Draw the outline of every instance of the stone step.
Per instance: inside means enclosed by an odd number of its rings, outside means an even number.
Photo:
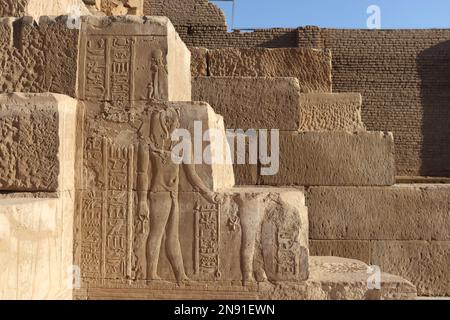
[[[193,94],[193,99],[199,101],[206,101],[213,107],[215,111],[224,117],[226,127],[232,129],[278,129],[284,131],[342,131],[353,132],[366,130],[361,117],[361,109],[362,99],[360,94],[354,93],[300,93],[300,86],[297,78],[243,77],[211,77],[195,77],[192,84]]]
[[[348,133],[344,132],[280,132],[279,139],[279,172],[273,175],[260,175],[258,184],[279,186],[286,185],[315,186],[386,186],[393,185],[395,181],[394,141],[391,133],[371,132]],[[261,173],[264,166],[260,166]]]
[[[171,283],[159,283],[138,281],[126,283],[117,281],[104,286],[96,284],[86,286],[74,291],[76,299],[84,300],[121,299],[188,299],[197,300],[201,299],[224,300],[412,300],[416,298],[416,289],[411,283],[399,277],[384,273],[380,274],[379,283],[370,282],[371,288],[368,284],[370,275],[367,273],[369,266],[359,261],[334,257],[311,257],[309,265],[311,275],[309,280],[297,283],[275,283],[265,282],[247,286],[243,286],[239,283],[217,281],[214,286],[203,282],[193,282],[181,287]],[[378,284],[380,289],[376,289]]]
[[[368,263],[379,265],[383,271],[397,274],[413,282],[417,287],[420,295],[450,295],[450,278],[448,272],[450,265],[448,257],[450,250],[450,185],[440,184],[433,185],[427,184],[403,184],[390,187],[316,187],[308,189],[307,205],[309,210],[311,249],[313,255],[336,255],[363,260]]]
[[[190,48],[194,51],[191,69],[194,77],[199,76],[221,76],[244,77],[296,77],[299,81],[301,92],[331,92],[332,82],[331,71],[332,73],[331,56],[331,52],[313,49],[295,48],[272,49],[262,48],[250,48],[246,49],[228,48],[210,50]]]

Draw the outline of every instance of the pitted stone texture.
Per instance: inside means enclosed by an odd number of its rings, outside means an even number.
[[[446,296],[450,295],[450,241],[434,241],[430,242],[422,241],[374,241],[372,251],[372,263],[381,267],[381,270],[397,274],[412,282],[417,286],[418,294],[422,296]]]
[[[260,184],[276,185],[331,186],[382,186],[393,185],[395,181],[394,146],[393,136],[389,133],[375,132],[348,133],[344,132],[307,132],[303,133],[289,132],[280,132],[280,165],[278,174],[267,176],[260,176]]]
[[[208,49],[200,47],[188,47],[191,52],[191,71],[192,77],[198,77],[207,76],[208,74],[208,68],[207,55]]]
[[[67,280],[73,266],[73,224],[74,194],[68,191],[54,196],[50,193],[49,197],[43,195],[38,198],[22,194],[11,197],[0,197],[0,299],[10,300],[72,299],[73,292],[68,285]]]
[[[307,94],[302,94],[300,100],[300,107],[299,111],[300,119],[299,131],[345,131],[350,132],[361,131],[365,131],[365,127],[362,121],[361,114],[361,106],[362,102],[361,95],[356,93],[336,93],[330,94],[318,93],[311,93]]]
[[[313,187],[308,190],[308,207],[310,211],[311,239],[370,240],[423,240],[430,241],[435,240],[450,241],[450,185],[396,185],[392,187]]]
[[[55,16],[64,15],[72,13],[77,13],[79,16],[89,14],[89,12],[82,0],[54,0],[50,1],[34,0],[3,0],[0,4],[0,17],[16,17],[31,16],[37,19],[42,16]]]
[[[260,48],[244,49],[225,48],[221,49],[211,50],[208,52],[209,72],[211,76],[257,77],[295,77],[299,80],[301,92],[331,92],[331,87],[332,83],[331,76],[331,52],[312,49],[300,49],[296,48],[276,49],[264,49]]]
[[[224,117],[226,127],[232,129],[277,129],[287,131],[294,131],[298,129],[299,124],[298,117],[298,113],[300,102],[300,87],[297,78],[266,78],[258,77],[254,78],[246,77],[200,77],[193,80],[193,99],[195,100],[208,102],[214,109],[218,113]]]
[[[1,156],[0,167],[0,190],[9,191],[57,191],[74,190],[75,142],[75,128],[77,101],[68,97],[54,94],[2,94],[0,98],[0,119],[1,127],[0,152]]]
[[[50,18],[45,16],[40,18],[38,26],[31,17],[16,19],[5,18],[0,20],[0,45],[2,50],[0,54],[0,93],[25,92],[30,92],[34,93],[49,92],[64,94],[75,97],[77,74],[78,40],[79,29],[71,29],[67,27],[68,17],[62,17]]]
[[[131,16],[109,17],[96,17],[90,16],[82,18],[82,33],[80,51],[79,96],[82,100],[97,101],[107,101],[119,108],[127,108],[126,104],[131,101],[145,101],[149,100],[170,101],[191,101],[190,52],[179,37],[170,21],[165,17],[141,17]]]

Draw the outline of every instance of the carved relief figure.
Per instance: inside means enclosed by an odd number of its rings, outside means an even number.
[[[209,201],[213,203],[220,201],[219,197],[214,194],[204,183],[198,175],[193,165],[184,164],[180,165],[172,162],[171,155],[173,144],[171,137],[172,132],[180,126],[179,120],[180,114],[176,108],[163,106],[150,112],[150,132],[148,136],[143,136],[139,151],[138,167],[139,205],[139,217],[141,226],[145,225],[146,216],[150,221],[149,234],[146,247],[147,280],[160,280],[157,273],[158,263],[163,237],[165,233],[165,247],[168,258],[178,282],[181,283],[189,280],[185,272],[179,237],[179,209],[178,198],[180,166],[185,173],[190,184],[196,189]],[[148,181],[148,168],[150,164],[151,170],[151,181]]]
[[[149,98],[152,99],[160,100],[164,97],[165,85],[165,80],[167,76],[168,72],[167,66],[164,60],[163,52],[159,49],[156,49],[153,54],[151,63],[151,67],[152,77],[151,75],[152,82],[149,86]]]
[[[261,228],[265,213],[265,207],[262,194],[241,194],[235,198],[239,208],[239,219],[241,223],[242,236],[241,249],[241,267],[243,278],[243,284],[247,285],[256,281],[262,282],[267,280],[267,278],[262,261],[261,249],[258,253],[256,250],[260,242],[261,232]],[[254,263],[256,254],[260,254],[261,257],[258,264]]]

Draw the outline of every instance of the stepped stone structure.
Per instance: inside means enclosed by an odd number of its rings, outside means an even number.
[[[335,47],[324,29],[313,28],[260,30],[252,33],[228,33],[223,12],[206,0],[135,1],[115,0],[54,1],[51,5],[32,0],[0,3],[0,211],[0,299],[413,299],[419,295],[449,295],[450,245],[450,188],[445,184],[396,184],[396,175],[420,174],[416,167],[403,166],[408,143],[385,129],[371,124],[365,100],[373,103],[366,90],[343,90],[341,74],[353,74],[333,54]],[[266,141],[273,152],[279,144],[279,159],[275,173],[266,174],[276,155],[258,157],[256,162],[233,163],[243,155],[237,141],[244,142],[245,159],[261,153]],[[78,4],[83,16],[46,17],[53,14],[67,14],[64,8]],[[446,173],[444,165],[426,172]]]

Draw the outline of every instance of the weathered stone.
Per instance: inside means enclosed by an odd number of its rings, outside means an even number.
[[[387,274],[381,274],[381,290],[368,288],[368,266],[358,261],[333,257],[310,257],[310,279],[303,282],[294,283],[279,282],[275,283],[265,282],[257,285],[247,286],[243,291],[241,285],[232,283],[225,286],[213,286],[199,282],[194,282],[185,287],[163,282],[158,283],[138,281],[132,286],[126,285],[118,281],[114,282],[110,281],[108,285],[102,286],[95,284],[87,284],[81,289],[75,291],[76,299],[165,299],[204,299],[206,295],[208,299],[227,300],[261,300],[361,300],[414,300],[417,296],[415,288],[410,282],[404,280],[399,277]]]
[[[127,108],[127,104],[131,101],[161,100],[166,101],[191,101],[191,95],[190,52],[179,37],[170,21],[164,17],[136,17],[132,16],[110,17],[98,17],[88,16],[82,20],[79,73],[79,96],[82,100],[97,101],[108,101],[119,108]]]
[[[314,187],[308,190],[308,205],[310,217],[312,239],[369,240],[439,240],[446,241],[450,240],[450,185],[396,185],[392,187]]]
[[[10,16],[11,17],[16,17],[31,16],[36,19],[42,16],[56,16],[70,14],[77,14],[77,16],[86,15],[90,13],[82,0],[54,0],[50,1],[34,0],[3,0],[0,4],[0,17]]]
[[[57,191],[72,190],[74,186],[75,144],[75,136],[77,101],[68,97],[54,94],[1,94],[0,99],[0,127],[1,131],[0,148],[1,159],[0,164],[0,190],[9,191]]]
[[[450,295],[450,241],[434,241],[430,242],[422,241],[374,241],[372,244],[372,263],[381,267],[381,270],[394,273],[407,279],[417,286],[418,294],[422,296],[446,296]]]
[[[159,225],[154,222],[169,207],[173,200],[178,203],[178,212],[174,213],[180,220],[179,235],[175,235],[170,222],[166,241],[168,246],[165,251],[163,243],[156,269],[159,276],[168,281],[179,280],[179,272],[184,272],[192,281],[217,281],[218,287],[227,283],[250,285],[258,281],[302,281],[308,279],[308,228],[307,209],[304,205],[304,191],[300,189],[277,189],[252,187],[225,190],[211,196],[198,193],[189,193],[181,192],[175,195],[150,192],[149,219],[141,215],[143,206],[139,193],[116,192],[102,201],[102,193],[83,192],[81,205],[78,213],[77,237],[79,251],[75,254],[82,269],[84,282],[100,285],[103,279],[109,279],[105,285],[129,278],[137,280],[154,279],[151,273],[155,251],[145,254]],[[109,217],[101,230],[92,227],[99,218],[103,206],[107,207],[124,208],[121,228],[116,230],[116,237],[123,237],[123,242],[130,245],[129,250],[119,251],[108,243],[105,253],[100,253],[102,234],[109,234],[109,226],[113,221]],[[179,243],[183,271],[178,270],[174,262],[174,252],[169,248],[175,244],[167,241],[175,241]],[[110,261],[114,255],[124,267],[115,269]],[[222,203],[213,201],[214,197],[223,199]],[[90,259],[98,255],[100,259]]]
[[[143,4],[144,0],[94,0],[96,8],[106,14],[114,16],[119,15],[135,15],[140,16],[144,15],[143,12]]]
[[[331,72],[332,68],[331,63],[331,55],[329,51],[324,51],[312,49],[287,48],[281,49],[267,49],[259,48],[243,49],[226,48],[208,51],[209,71],[211,76],[258,77],[295,77],[299,80],[301,92],[331,92]]]
[[[226,32],[226,19],[222,10],[213,3],[207,0],[185,0],[181,1],[177,0],[144,0],[144,14],[154,16],[165,16],[169,17],[174,25],[179,26],[201,26],[214,27],[214,29],[218,29]]]
[[[0,299],[28,300],[33,299],[72,299],[73,291],[68,285],[69,276],[73,265],[73,226],[74,194],[67,191],[61,193],[55,198],[26,198],[28,195],[20,195],[16,197],[0,198]],[[74,274],[77,274],[77,270],[73,269]]]
[[[308,132],[304,133],[286,132],[280,132],[280,168],[277,174],[270,176],[260,176],[260,184],[277,185],[330,186],[373,186],[378,185],[383,186],[395,184],[394,144],[392,133],[372,132],[351,133],[341,132]]]
[[[136,102],[130,111],[116,110],[110,107],[107,103],[99,105],[87,102],[84,141],[84,175],[82,185],[78,187],[84,190],[109,190],[113,191],[134,190],[138,188],[136,178],[132,172],[138,168],[137,160],[140,156],[138,153],[139,145],[143,144],[146,149],[145,154],[156,152],[151,157],[158,155],[157,143],[148,139],[159,139],[160,134],[165,138],[164,147],[171,148],[163,158],[169,172],[180,172],[178,177],[172,177],[180,182],[177,187],[178,191],[189,192],[195,190],[187,174],[193,169],[207,187],[214,191],[234,186],[234,178],[232,168],[230,150],[226,138],[222,117],[216,114],[208,104],[201,102],[167,102],[155,103]],[[117,177],[108,181],[104,179],[105,174],[112,169],[105,165],[109,162],[115,162],[122,163],[121,172],[116,171]],[[164,171],[162,167],[151,168],[157,164],[147,164],[146,171],[150,178],[159,171]],[[166,133],[160,125],[166,120],[170,120],[172,126]],[[173,162],[173,155],[184,156],[183,161],[179,165]],[[176,146],[181,147],[183,142],[189,143],[191,155],[187,154],[189,147],[175,151]],[[173,136],[176,142],[171,142]],[[210,137],[206,139],[209,131]]]
[[[0,45],[2,50],[0,54],[0,93],[25,92],[30,92],[34,93],[49,92],[64,94],[75,97],[77,74],[78,40],[80,30],[68,28],[68,17],[41,17],[37,26],[31,17],[16,19],[0,19]]]
[[[190,47],[189,49],[191,52],[191,73],[192,77],[198,77],[207,76],[208,74],[208,70],[207,55],[208,49],[199,47]]]
[[[287,131],[293,131],[297,130],[299,126],[298,115],[300,103],[300,87],[297,78],[263,78],[259,77],[255,78],[243,77],[200,77],[193,80],[193,99],[195,100],[208,102],[214,109],[218,113],[224,117],[226,127],[234,129],[277,129]]]
[[[317,93],[311,93],[307,94],[302,94],[300,100],[300,107],[299,111],[300,117],[300,121],[299,131],[346,131],[350,132],[361,131],[365,131],[365,127],[362,121],[361,114],[361,109],[362,99],[360,94],[352,93],[335,93],[331,94]]]
[[[346,258],[359,260],[369,264],[371,260],[370,251],[370,241],[341,240],[310,240],[310,252],[312,256],[329,256],[342,257]]]

